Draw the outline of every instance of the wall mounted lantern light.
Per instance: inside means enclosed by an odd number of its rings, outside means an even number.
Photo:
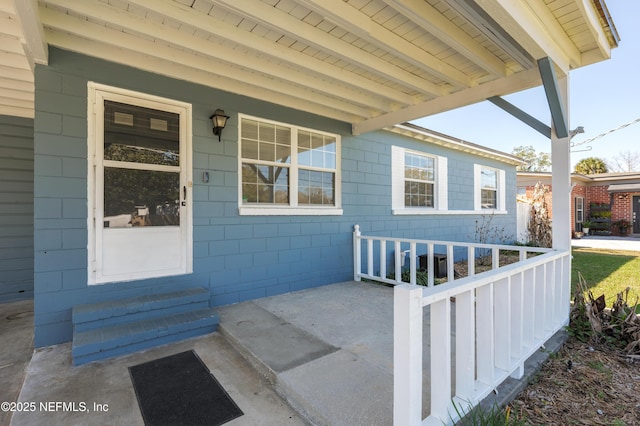
[[[231,117],[225,115],[225,111],[221,109],[217,109],[214,113],[210,118],[213,124],[213,133],[219,137],[219,143],[221,140],[221,135],[222,131],[226,125],[227,120]]]

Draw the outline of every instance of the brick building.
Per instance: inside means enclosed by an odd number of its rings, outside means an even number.
[[[571,174],[571,201],[572,205],[571,218],[571,228],[574,233],[583,230],[585,222],[591,222],[590,233],[604,235],[619,235],[640,234],[640,172],[626,172],[624,173],[610,173],[587,175],[583,175],[575,173]],[[517,194],[522,199],[531,199],[536,182],[540,182],[549,187],[549,192],[546,196],[550,214],[552,214],[551,189],[551,173],[541,172],[517,172]],[[623,220],[629,224],[625,232],[624,225]]]

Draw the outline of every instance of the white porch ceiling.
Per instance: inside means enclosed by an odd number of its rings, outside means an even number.
[[[47,64],[47,44],[177,78],[260,99],[351,123],[355,134],[366,132],[540,85],[541,81],[536,61],[544,56],[553,59],[559,75],[610,57],[611,49],[617,46],[618,36],[602,0],[132,0],[0,0],[0,114],[33,117],[33,70],[36,63]]]

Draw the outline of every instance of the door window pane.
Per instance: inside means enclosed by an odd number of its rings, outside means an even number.
[[[178,114],[110,101],[104,101],[104,159],[116,161],[175,166],[179,166],[179,118]]]
[[[180,195],[180,177],[179,173],[104,167],[104,227],[115,228],[138,226],[177,226],[181,223],[179,217]]]

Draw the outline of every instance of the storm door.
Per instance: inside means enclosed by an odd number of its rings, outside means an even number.
[[[192,272],[191,247],[191,183],[189,179],[190,145],[188,135],[190,108],[172,101],[142,95],[96,90],[94,108],[94,134],[95,164],[91,172],[94,181],[90,188],[93,192],[94,214],[89,237],[90,249],[89,279],[91,283],[103,283],[182,274]]]

